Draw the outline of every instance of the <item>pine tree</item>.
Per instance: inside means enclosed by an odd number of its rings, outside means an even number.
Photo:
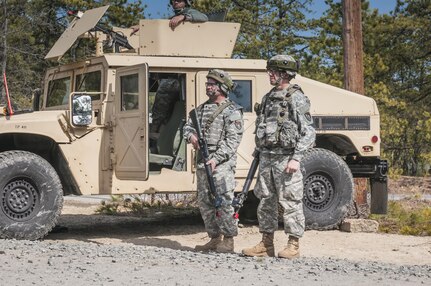
[[[14,102],[22,108],[28,108],[30,104],[30,98],[33,90],[42,86],[43,79],[46,68],[59,63],[48,62],[43,58],[69,24],[71,19],[67,15],[67,10],[86,10],[105,5],[111,5],[103,22],[110,26],[128,27],[138,23],[139,19],[143,18],[145,6],[139,1],[130,2],[125,0],[103,1],[55,0],[51,1],[39,0],[28,1],[22,0],[3,0],[0,15],[4,21],[0,22],[0,28],[5,32],[5,23],[7,23],[6,41],[0,42],[0,57],[2,64],[7,62],[6,69],[8,80],[9,90]],[[64,61],[71,58],[66,55]],[[3,44],[7,43],[6,50]],[[5,51],[7,55],[4,58]]]
[[[208,12],[220,9],[227,9],[228,13],[226,21],[236,22],[241,24],[241,28],[234,52],[235,57],[244,58],[268,58],[277,53],[286,53],[294,55],[299,55],[301,51],[307,48],[307,37],[303,35],[307,28],[307,21],[305,15],[312,0],[237,0],[201,0],[195,6],[204,12]]]

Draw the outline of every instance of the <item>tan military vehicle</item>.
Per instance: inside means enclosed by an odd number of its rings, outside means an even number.
[[[206,74],[210,68],[219,68],[229,72],[239,86],[229,97],[244,107],[245,133],[238,151],[238,160],[236,173],[237,191],[241,190],[253,157],[255,116],[252,108],[270,88],[265,59],[231,59],[232,52],[240,26],[236,23],[212,22],[196,24],[186,23],[171,31],[166,20],[141,20],[138,33],[130,36],[132,29],[119,29],[112,33],[98,29],[96,25],[108,7],[101,7],[86,12],[74,21],[46,56],[49,61],[61,58],[79,37],[93,36],[98,39],[97,56],[49,69],[46,74],[42,96],[35,98],[33,112],[0,117],[0,238],[40,239],[54,227],[61,212],[64,195],[181,193],[196,191],[195,165],[196,152],[182,139],[182,128],[189,111],[207,99],[205,91]],[[353,177],[370,177],[371,193],[371,208],[373,212],[385,212],[387,199],[386,182],[387,165],[380,159],[379,112],[373,99],[303,77],[299,75],[295,80],[309,97],[312,104],[311,110],[317,132],[316,147],[309,151],[301,167],[305,175],[304,204],[307,228],[312,229],[324,229],[336,227],[346,215],[354,192]],[[167,122],[158,133],[157,152],[150,152],[148,131],[151,120],[151,107],[160,79],[173,76],[180,81],[180,95]],[[114,47],[112,53],[104,53],[102,43],[111,43]]]

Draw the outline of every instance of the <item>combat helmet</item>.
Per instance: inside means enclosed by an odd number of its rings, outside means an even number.
[[[284,72],[294,77],[299,70],[299,62],[295,60],[292,56],[288,55],[278,55],[271,57],[267,62],[267,70],[276,70],[282,72]]]
[[[194,0],[185,0],[186,4],[186,6],[190,6],[189,7],[193,5]],[[173,4],[174,0],[170,0],[171,7],[172,5],[173,7]]]
[[[211,69],[208,73],[207,78],[211,78],[218,82],[220,87],[223,92],[227,95],[232,91],[235,89],[236,85],[233,81],[230,75],[226,72],[222,70],[218,69]]]

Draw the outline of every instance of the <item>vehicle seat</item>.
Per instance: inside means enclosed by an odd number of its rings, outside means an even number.
[[[167,123],[160,128],[159,138],[157,139],[158,154],[149,153],[149,159],[150,163],[158,164],[164,166],[177,170],[183,170],[185,159],[185,143],[183,137],[183,127],[185,123],[185,101],[180,100],[175,103],[172,114]]]

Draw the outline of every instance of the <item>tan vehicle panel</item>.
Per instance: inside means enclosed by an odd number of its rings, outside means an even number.
[[[1,125],[1,134],[12,133],[35,134],[42,135],[52,139],[58,143],[70,143],[71,139],[66,135],[61,126],[66,128],[67,122],[64,111],[46,111],[42,112],[34,112],[25,114],[21,114],[18,116],[12,116],[6,120],[2,120]]]
[[[236,23],[221,22],[215,23],[210,22],[202,23],[186,23],[186,25],[179,25],[173,31],[169,26],[169,20],[140,20],[139,25],[140,40],[139,51],[139,55],[154,56],[179,56],[202,57],[225,58],[230,58],[232,54],[238,33],[240,29],[240,24]],[[190,29],[193,29],[193,35],[190,34]],[[218,36],[223,32],[223,36]],[[192,35],[193,40],[190,40]]]

